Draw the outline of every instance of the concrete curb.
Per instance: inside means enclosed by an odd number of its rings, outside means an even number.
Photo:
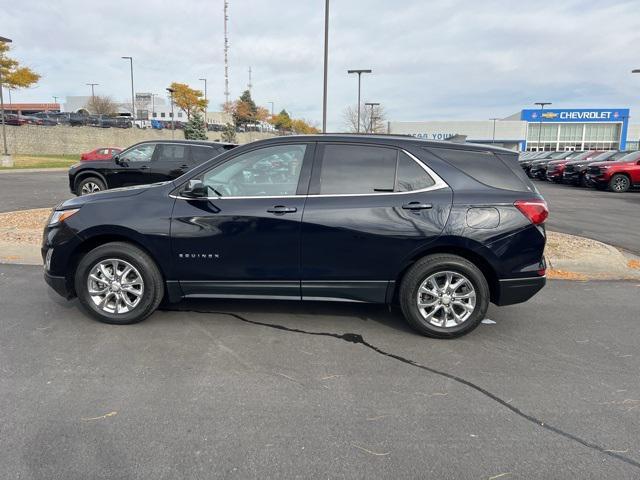
[[[55,167],[51,168],[0,168],[0,174],[23,173],[36,173],[57,172],[64,172],[68,171],[68,168],[60,167]]]

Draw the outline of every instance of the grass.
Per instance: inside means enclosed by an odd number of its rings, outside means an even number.
[[[0,170],[22,169],[35,168],[67,168],[73,164],[79,162],[79,155],[13,155],[14,163],[14,167],[0,167]]]

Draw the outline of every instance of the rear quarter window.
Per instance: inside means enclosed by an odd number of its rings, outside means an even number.
[[[495,153],[488,151],[476,151],[442,148],[433,148],[428,150],[467,175],[484,184],[494,188],[515,191],[525,191],[536,192],[535,187],[522,170],[517,161],[517,154],[501,153]]]

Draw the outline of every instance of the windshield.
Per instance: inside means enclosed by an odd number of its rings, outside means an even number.
[[[617,160],[622,162],[627,161],[633,161],[639,159],[640,159],[640,151],[636,151],[627,154]]]
[[[603,161],[608,159],[615,155],[618,152],[614,151],[606,151],[592,158],[593,162],[599,161]]]

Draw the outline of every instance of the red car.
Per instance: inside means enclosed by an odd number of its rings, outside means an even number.
[[[547,166],[546,177],[547,180],[557,183],[562,183],[564,171],[567,163],[577,161],[583,160],[587,161],[592,158],[602,153],[602,151],[586,151],[574,156],[559,160],[550,161]]]
[[[122,150],[121,148],[113,147],[102,147],[86,153],[82,153],[80,159],[82,161],[108,160],[109,160],[115,155],[121,152]]]
[[[590,164],[587,170],[585,177],[588,183],[601,190],[608,189],[615,192],[625,192],[634,186],[640,187],[640,151],[632,152],[618,160],[611,162],[598,162]]]

